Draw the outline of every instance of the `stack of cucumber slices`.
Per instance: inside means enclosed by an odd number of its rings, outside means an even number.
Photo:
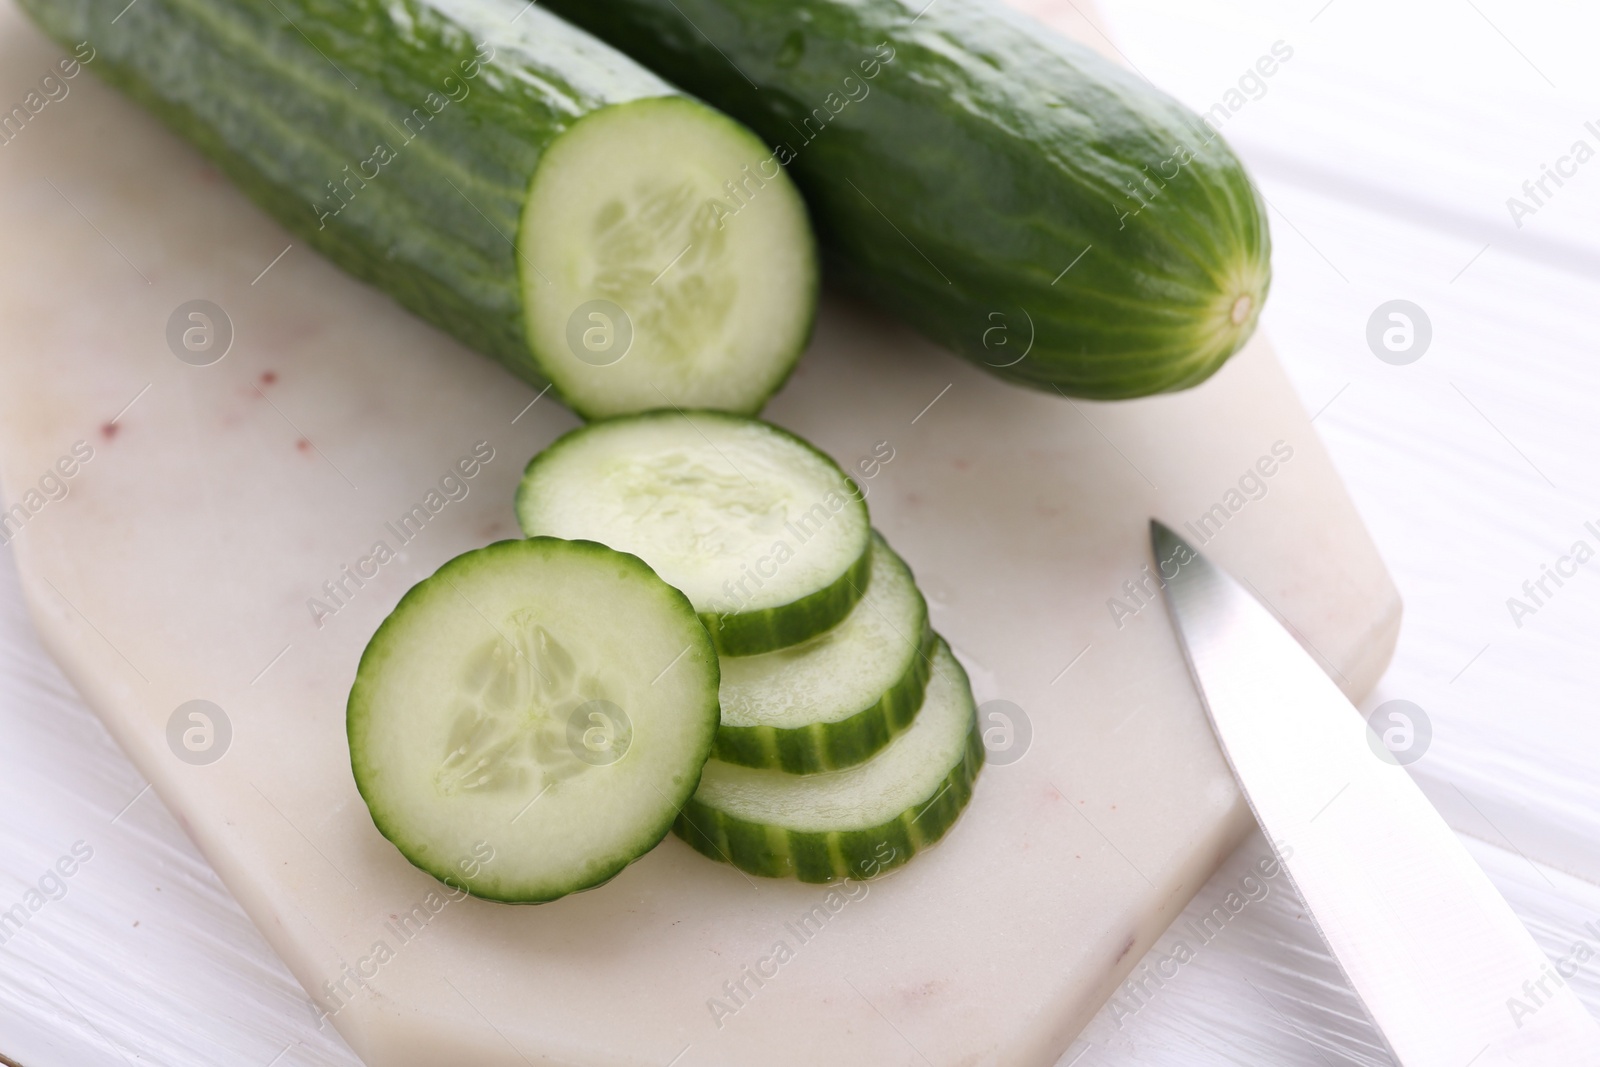
[[[371,641],[350,697],[349,732],[355,778],[380,830],[416,865],[481,897],[535,903],[597,885],[661,841],[669,827],[698,851],[754,874],[818,882],[867,877],[899,865],[944,835],[965,807],[984,756],[965,671],[929,625],[927,607],[906,564],[871,526],[862,493],[833,461],[797,437],[761,421],[722,413],[670,411],[602,421],[573,431],[531,460],[515,501],[527,540],[500,543],[460,556],[409,592]]]

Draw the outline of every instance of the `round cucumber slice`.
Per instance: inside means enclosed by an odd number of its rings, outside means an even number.
[[[727,658],[722,665],[720,696],[722,717],[712,755],[725,762],[805,774],[847,768],[870,758],[913,721],[922,702],[934,649],[925,603],[905,562],[874,531],[870,582],[862,599],[840,624],[804,644],[756,656]]]
[[[699,102],[683,97],[659,97],[612,105],[587,114],[551,144],[529,186],[518,243],[530,343],[538,363],[568,405],[589,419],[661,407],[712,408],[755,414],[787,378],[810,336],[818,284],[816,251],[804,203],[769,149],[746,128]]]
[[[673,831],[702,853],[754,874],[816,882],[867,877],[902,864],[943,836],[964,809],[985,756],[967,676],[941,639],[937,644],[923,706],[910,727],[872,759],[848,770],[803,776],[733,765],[716,760],[708,762],[694,796],[684,807]]]
[[[660,841],[697,782],[717,724],[718,659],[689,602],[637,558],[591,542],[538,538],[498,543],[458,556],[408,592],[366,646],[348,701],[347,724],[353,776],[379,830],[416,866],[475,895],[504,902],[543,902],[604,882]]]
[[[870,579],[870,524],[863,494],[832,460],[797,437],[764,422],[716,411],[655,411],[591,424],[568,433],[530,461],[518,491],[515,510],[526,534],[591,539],[639,556],[670,584],[687,594],[722,655],[737,656],[763,653],[802,642],[840,623],[860,598]]]

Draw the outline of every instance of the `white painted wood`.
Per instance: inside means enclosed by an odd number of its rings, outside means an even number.
[[[1275,205],[1276,281],[1266,320],[1308,412],[1336,398],[1316,422],[1406,596],[1408,615],[1395,665],[1367,706],[1396,695],[1425,705],[1440,734],[1417,771],[1457,826],[1497,842],[1476,854],[1556,958],[1600,911],[1585,884],[1526,864],[1516,851],[1595,875],[1593,700],[1596,615],[1592,576],[1582,575],[1517,631],[1503,603],[1597,513],[1592,472],[1595,390],[1586,327],[1600,265],[1592,174],[1515,232],[1502,203],[1600,109],[1593,64],[1585,59],[1594,15],[1565,4],[1387,4],[1358,0],[1298,4],[1103,0],[1117,43],[1138,68],[1200,109],[1211,105],[1275,39],[1291,41],[1297,54],[1227,128]],[[0,730],[0,885],[18,893],[76,839],[95,840],[97,855],[75,879],[103,876],[105,887],[79,881],[25,936],[0,949],[0,1051],[32,1067],[149,1061],[179,1064],[266,1063],[355,1063],[333,1038],[308,1030],[294,983],[149,793],[110,828],[133,842],[115,851],[92,836],[142,784],[34,645],[16,602],[0,587]],[[1121,1028],[1103,1011],[1061,1063],[1147,1065],[1376,1063],[1312,933],[1295,919],[1292,898],[1275,890]],[[1435,355],[1407,368],[1378,364],[1361,336],[1373,306],[1395,295],[1421,301],[1441,327]],[[1450,386],[1452,381],[1562,488],[1554,492]],[[132,945],[98,920],[131,896]],[[1196,898],[1197,909],[1227,892],[1226,868]],[[45,972],[95,1021],[89,1025],[39,978]],[[181,906],[171,906],[176,869],[192,874]],[[264,244],[241,270],[256,271],[281,249]],[[1553,91],[1514,51],[1523,51],[1560,87]],[[1576,982],[1594,1008],[1592,967]],[[1451,284],[1485,242],[1492,247]],[[1254,858],[1248,841],[1231,863]]]
[[[289,239],[139,110],[85,78],[61,108],[31,126],[0,174],[0,223],[13,238],[0,271],[0,317],[32,359],[0,365],[0,479],[15,499],[79,439],[95,456],[13,541],[22,586],[44,642],[293,973],[373,1067],[444,1062],[630,1064],[691,1064],[1052,1062],[1123,971],[1249,826],[1160,615],[1147,609],[1119,629],[1104,603],[1144,566],[1146,516],[1197,517],[1277,445],[1281,470],[1212,543],[1217,557],[1255,581],[1359,694],[1382,671],[1399,617],[1392,587],[1276,362],[1260,342],[1195,392],[1125,405],[1074,405],[1002,385],[862,308],[830,302],[811,355],[769,413],[849,463],[886,439],[896,458],[869,487],[875,518],[925,581],[937,623],[972,667],[982,699],[1005,697],[1028,711],[1035,733],[1026,758],[986,774],[969,814],[941,846],[878,885],[722,1027],[709,1004],[822,896],[816,887],[752,881],[670,840],[603,889],[533,910],[461,901],[399,944],[388,923],[435,888],[376,833],[351,783],[343,736],[343,698],[364,640],[406,586],[460,550],[514,533],[509,496],[524,458],[574,421],[482,359],[468,354],[300,249],[258,277]],[[319,628],[305,603],[480,439],[497,459],[384,571]],[[178,362],[161,340],[170,310],[199,295],[223,305],[238,334],[228,358],[205,369]],[[232,721],[232,747],[211,766],[189,766],[167,744],[168,717],[193,698],[216,701]],[[42,68],[54,51],[12,19],[1,70]],[[344,986],[346,967],[368,970],[364,987]]]
[[[1260,834],[1253,834],[1201,890],[1059,1062],[1080,1067],[1258,1067],[1261,1063],[1287,1067],[1392,1067],[1393,1063],[1295,895],[1279,878],[1263,879],[1257,864],[1272,853]],[[1471,852],[1592,1012],[1600,1012],[1600,887],[1471,837],[1464,838]],[[1246,902],[1224,923],[1213,915],[1232,892]]]
[[[318,1029],[307,998],[183,831],[43,650],[24,611],[12,555],[6,550],[0,564],[0,908],[13,908],[80,841],[92,854],[71,877],[46,886],[52,897],[19,934],[6,925],[0,950],[0,1054],[28,1067],[126,1067],[130,1062],[185,1067],[220,1064],[263,1067],[277,1057],[277,1067],[352,1067],[360,1062],[330,1027]]]

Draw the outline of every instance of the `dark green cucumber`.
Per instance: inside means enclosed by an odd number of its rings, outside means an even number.
[[[720,190],[768,154],[757,137],[611,48],[524,0],[138,0],[23,0],[23,7],[61,42],[89,41],[99,53],[93,67],[197,145],[252,198],[333,261],[537,386],[549,384],[580,413],[596,417],[670,404],[755,412],[787,376],[809,333],[815,286],[814,256],[803,204],[782,174],[765,181],[759,199],[732,219],[718,210]]]
[[[806,193],[826,249],[854,288],[893,308],[925,333],[1012,382],[1093,398],[1131,397],[1192,386],[1212,374],[1251,335],[1268,288],[1270,244],[1263,203],[1236,156],[1197,116],[1132,73],[987,0],[612,0],[547,0],[547,5],[756,129]]]
[[[898,866],[943,837],[964,810],[984,761],[984,749],[967,676],[944,643],[938,641],[924,703],[911,726],[869,761],[842,771],[798,776],[779,770],[742,767],[712,759],[706,763],[696,793],[682,808],[673,831],[698,851],[753,874],[818,882],[867,877]]]

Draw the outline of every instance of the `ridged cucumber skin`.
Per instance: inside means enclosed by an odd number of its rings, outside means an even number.
[[[803,882],[824,883],[845,879],[862,880],[900,866],[941,839],[955,823],[969,801],[986,757],[976,707],[962,758],[926,797],[885,823],[867,829],[819,832],[789,830],[732,816],[693,797],[684,804],[672,832],[706,857],[730,864],[752,875],[777,878],[791,877]],[[968,685],[963,671],[961,685]]]
[[[936,638],[925,622],[920,643],[906,673],[872,705],[845,719],[790,729],[767,726],[719,726],[711,758],[751,767],[779,769],[794,774],[808,774],[848,768],[869,759],[914,721],[926,690]]]
[[[775,608],[738,612],[699,612],[699,617],[719,655],[736,657],[766,653],[799,644],[828,630],[845,618],[864,595],[871,573],[872,538],[870,532],[858,557],[838,578],[825,587]],[[565,445],[600,422],[568,431],[530,459],[515,495],[514,506],[520,524],[529,537],[541,534],[524,518],[532,493],[530,488],[537,465],[555,455]],[[718,411],[669,409],[642,412],[621,417],[631,419],[665,419],[694,417],[733,420],[759,421],[738,414]],[[838,469],[837,462],[810,442],[769,422],[764,426],[794,441]],[[838,473],[853,490],[851,497],[865,506],[865,494],[840,468]]]
[[[408,590],[372,636],[362,653],[346,706],[346,733],[353,777],[376,828],[410,863],[442,882],[484,900],[510,904],[539,904],[605,884],[664,839],[698,784],[715,732],[706,730],[705,757],[695,762],[681,782],[669,784],[672,795],[662,794],[666,815],[658,827],[647,828],[637,839],[635,847],[613,857],[584,877],[555,887],[526,892],[491,891],[440,857],[419,852],[406,828],[395,823],[371,786],[383,771],[366,758],[363,739],[371,713],[372,679],[390,656],[390,634],[403,623],[408,608],[428,596],[427,586],[438,579],[448,582],[466,568],[480,566],[498,555],[538,551],[547,543],[574,554],[585,555],[635,572],[640,580],[657,583],[675,608],[680,608],[685,620],[694,614],[686,598],[666,584],[639,558],[590,541],[562,541],[550,537],[500,541],[456,556]],[[705,714],[714,721],[719,670],[715,654],[708,646],[690,651],[690,659],[708,669],[710,681]]]
[[[773,651],[799,644],[828,630],[847,616],[864,594],[871,572],[871,549],[869,545],[841,576],[828,586],[777,608],[733,613],[704,612],[699,615],[720,655],[747,656]]]
[[[1112,400],[1186,388],[1209,377],[1252,333],[1270,281],[1270,241],[1264,203],[1235,154],[1193,113],[1140,78],[999,4],[977,0],[803,0],[782,4],[759,0],[545,0],[548,6],[752,127],[772,144],[807,197],[830,262],[854,289],[890,307],[927,335],[1008,381],[1082,397]]]
[[[532,177],[549,145],[578,121],[608,106],[673,103],[717,115],[627,57],[537,7],[512,0],[142,0],[124,10],[126,0],[21,0],[22,6],[46,32],[65,44],[89,40],[99,53],[92,68],[199,148],[246,194],[297,236],[350,273],[380,288],[405,307],[539,387],[551,384],[530,346],[522,296],[525,258],[514,245]],[[321,216],[341,204],[327,184],[345,182],[353,195],[334,216]],[[374,164],[377,144],[393,149],[392,161]],[[493,48],[493,62],[485,62],[478,46]]]

